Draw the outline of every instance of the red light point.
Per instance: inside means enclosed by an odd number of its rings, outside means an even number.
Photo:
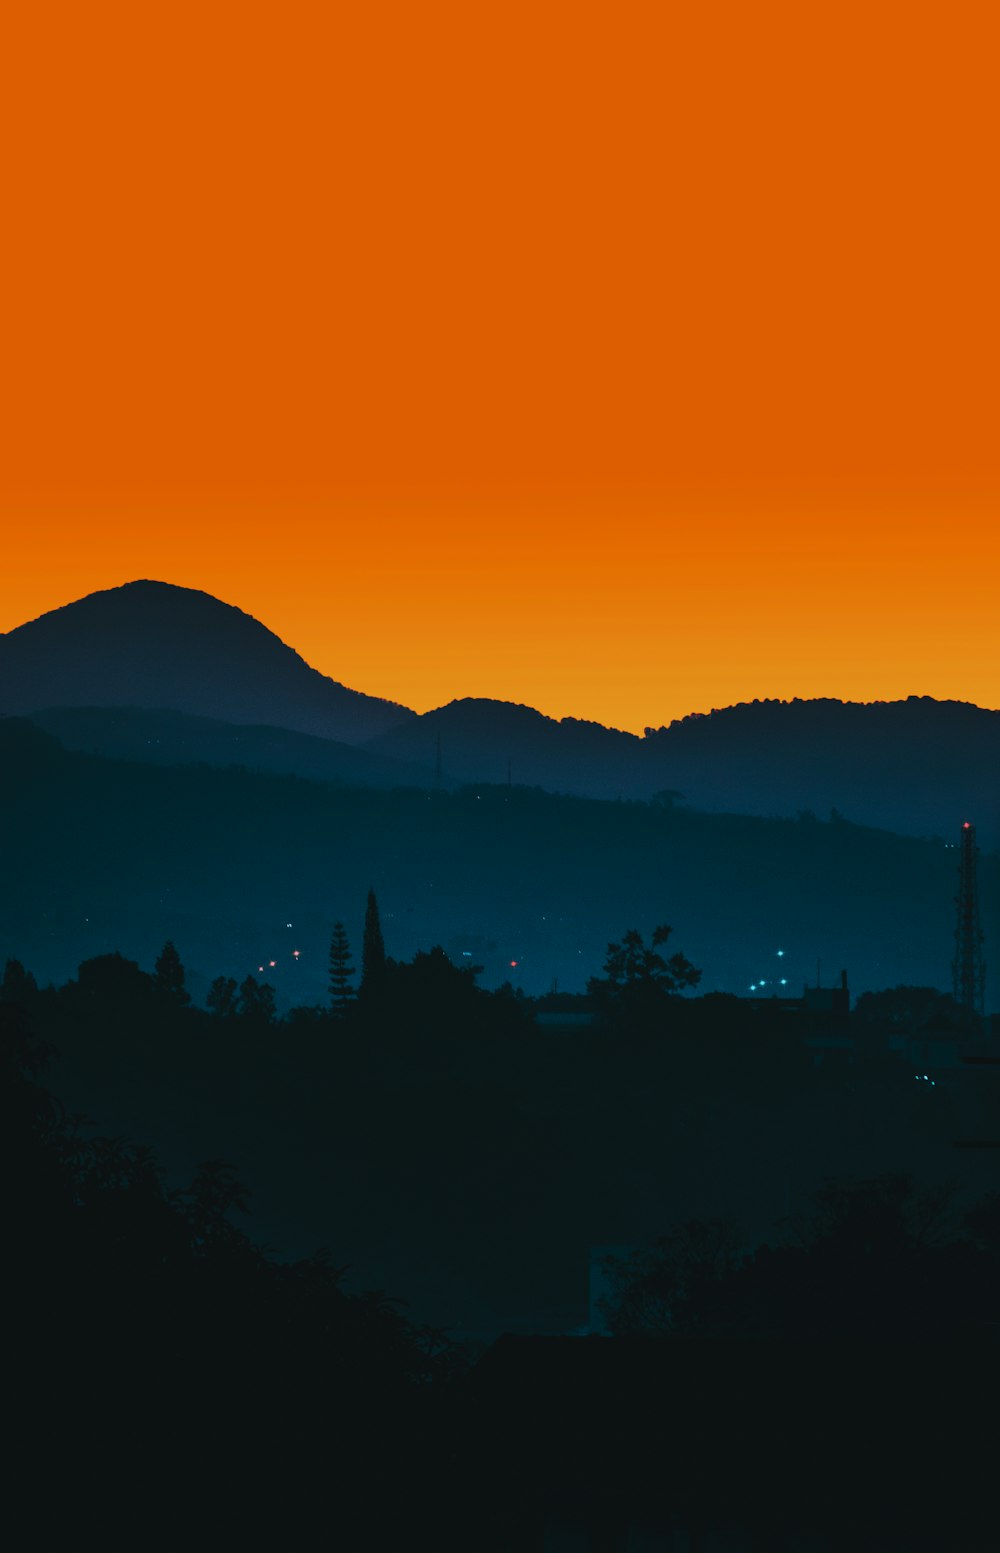
[[[971,828],[971,823],[967,821],[963,823],[963,829]]]

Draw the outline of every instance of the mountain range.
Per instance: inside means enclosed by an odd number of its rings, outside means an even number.
[[[0,712],[31,716],[69,748],[161,764],[241,765],[320,779],[383,787],[507,783],[596,798],[686,803],[698,809],[761,815],[840,812],[852,821],[914,834],[952,836],[966,817],[976,820],[984,844],[1000,846],[1000,824],[994,774],[1000,766],[1000,712],[924,697],[868,705],[830,700],[760,701],[689,716],[636,735],[575,718],[552,719],[524,705],[476,698],[458,700],[420,715],[401,705],[360,693],[320,673],[253,617],[202,592],[144,579],[88,596],[0,636]]]

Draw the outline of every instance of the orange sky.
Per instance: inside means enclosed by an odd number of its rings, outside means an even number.
[[[0,630],[92,590],[144,575],[204,588],[249,610],[337,679],[424,708],[463,694],[494,695],[633,728],[753,696],[936,694],[1000,705],[996,623],[1000,495],[996,8],[954,5],[530,5],[48,5],[38,0],[0,27],[0,130],[4,147],[0,444]]]

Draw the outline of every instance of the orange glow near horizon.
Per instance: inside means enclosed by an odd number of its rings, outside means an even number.
[[[988,7],[843,6],[397,7],[129,7],[98,2],[89,8],[26,7],[4,26],[0,118],[8,151],[0,465],[0,631],[92,591],[144,575],[203,589],[248,610],[333,678],[423,710],[461,695],[488,695],[633,729],[753,697],[826,695],[866,701],[923,693],[999,706],[995,588],[1000,549],[998,219],[995,200],[997,15]]]

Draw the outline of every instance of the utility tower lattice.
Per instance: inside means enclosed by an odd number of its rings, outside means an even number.
[[[955,1000],[971,1014],[983,1017],[985,1001],[985,964],[983,954],[983,934],[980,926],[977,881],[977,849],[974,825],[967,821],[962,825],[959,876],[959,892],[957,898],[956,952],[953,964],[953,991]]]

